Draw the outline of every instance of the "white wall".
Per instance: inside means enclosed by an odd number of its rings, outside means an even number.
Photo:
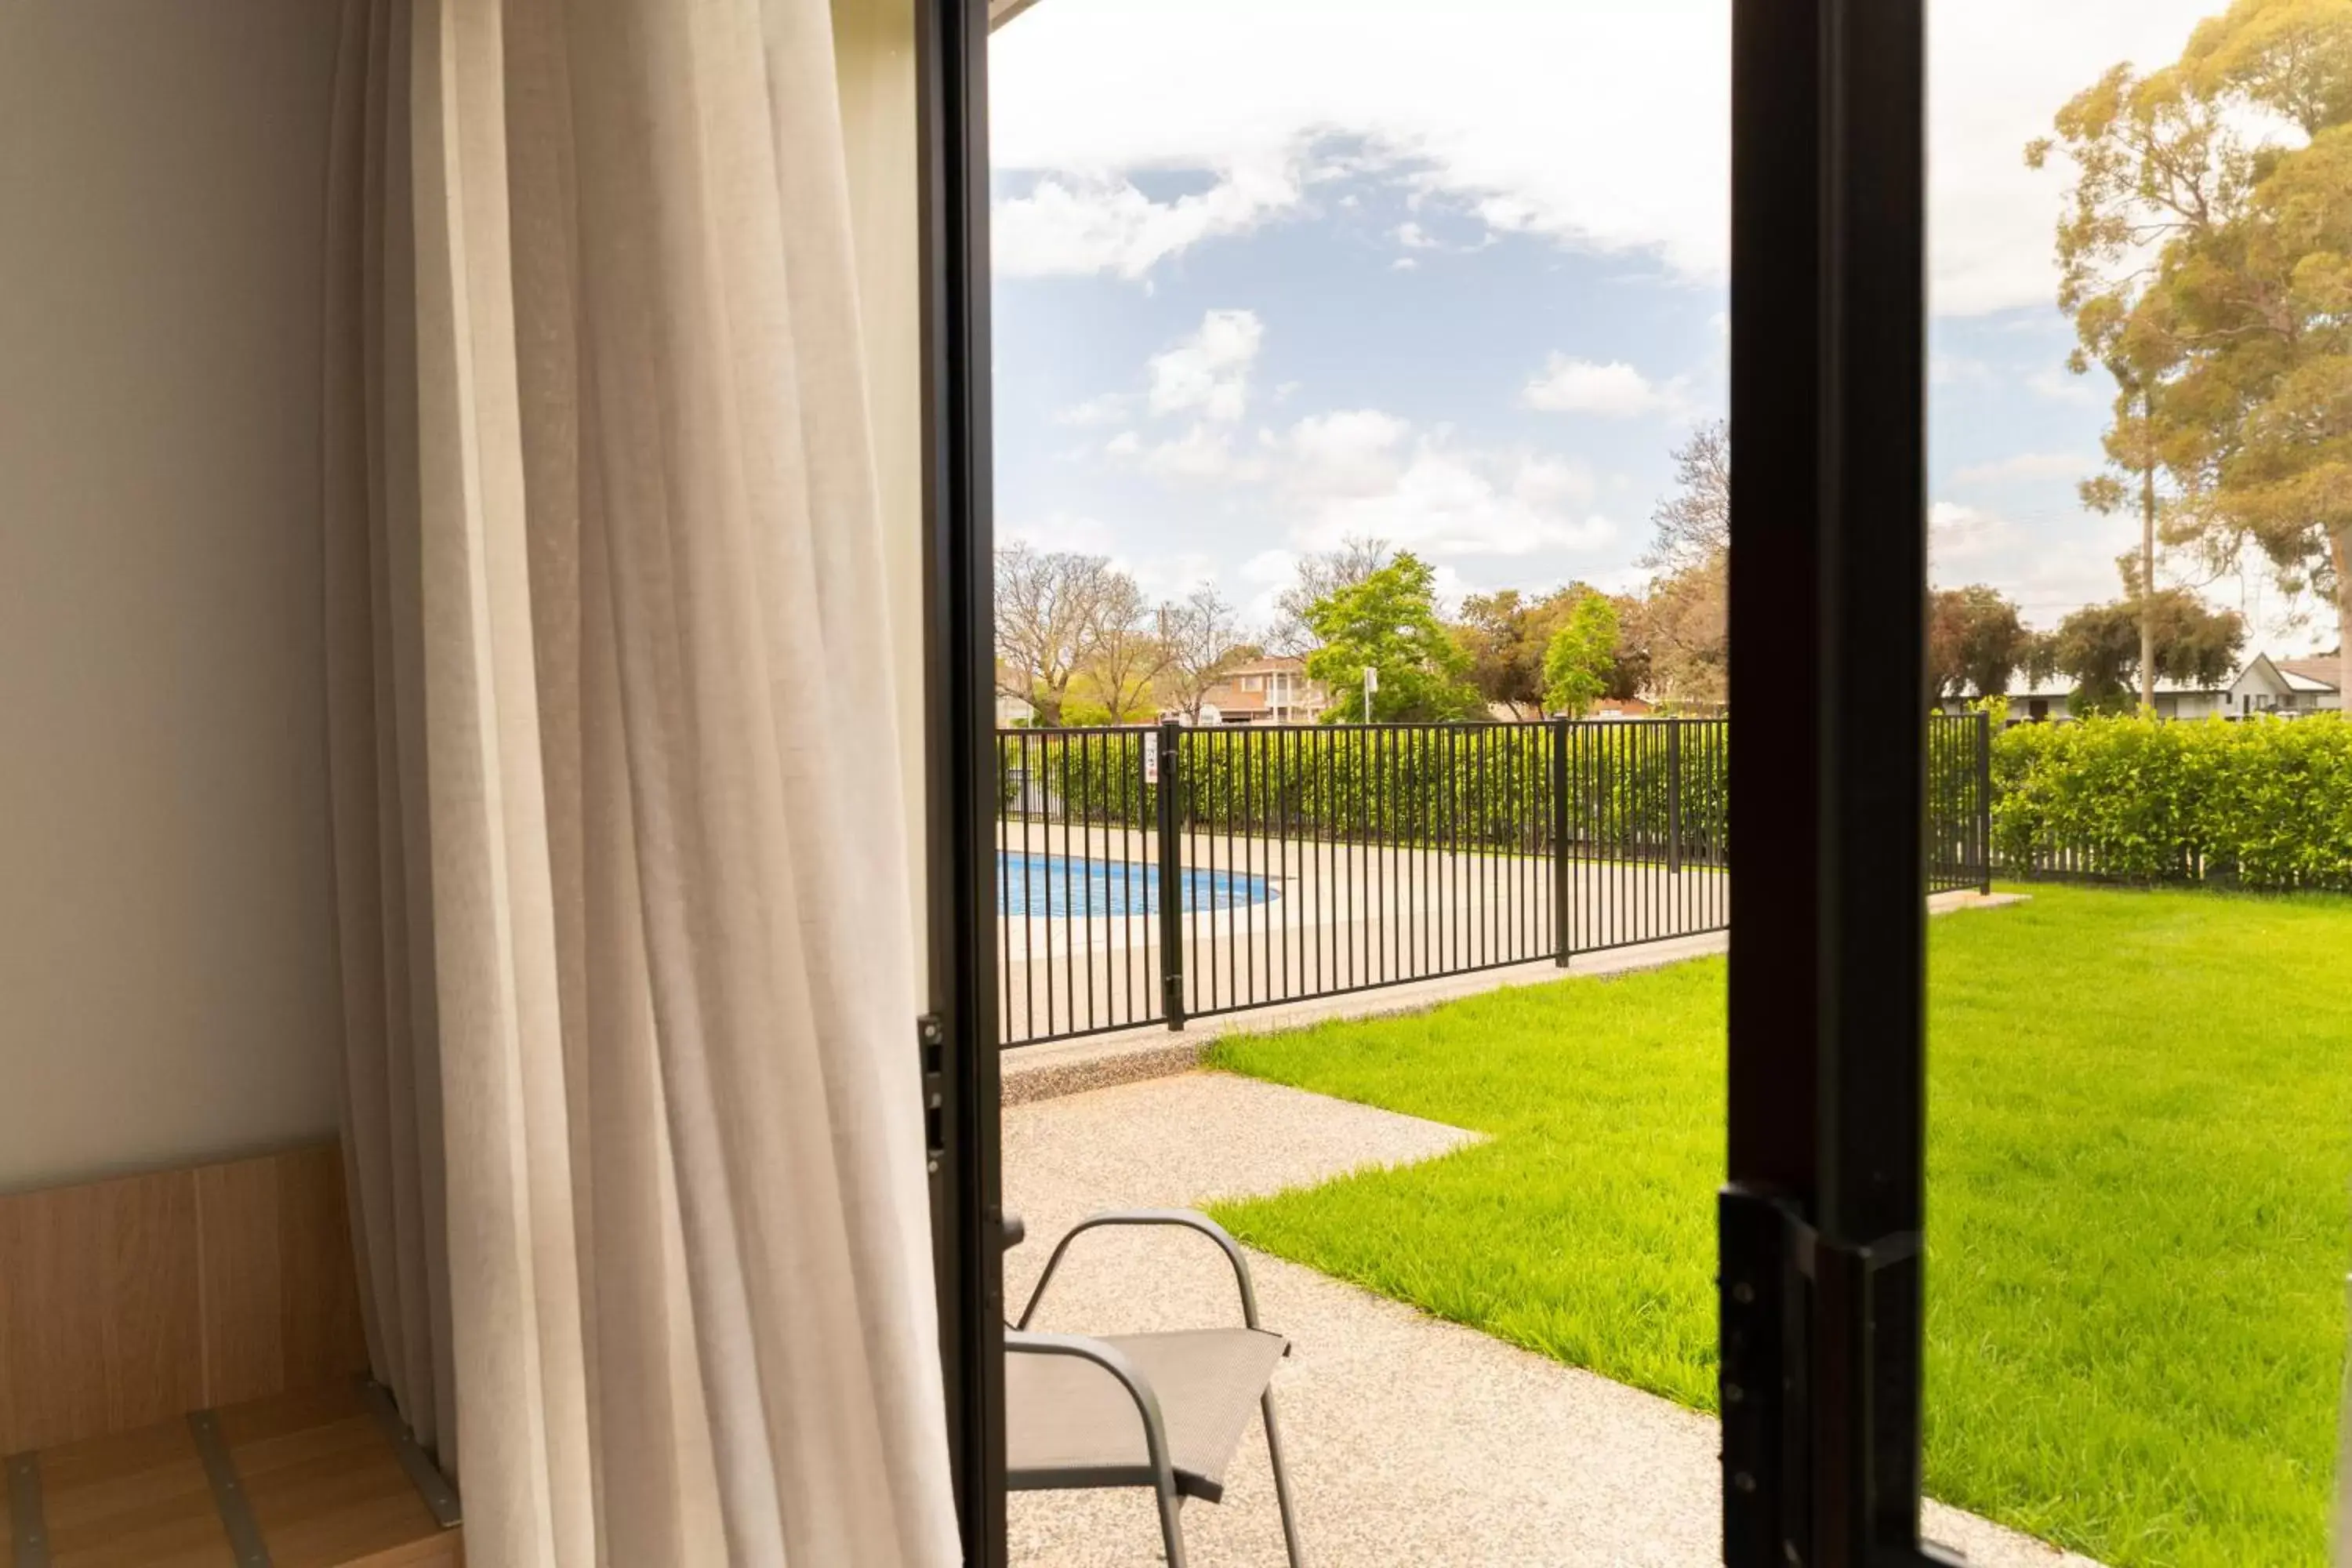
[[[329,1131],[334,1122],[338,1033],[325,806],[317,460],[323,151],[339,6],[322,0],[8,0],[0,5],[0,1191],[260,1146]]]

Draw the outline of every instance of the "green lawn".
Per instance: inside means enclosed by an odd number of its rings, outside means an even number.
[[[1927,1482],[1933,1494],[2116,1564],[2317,1564],[2325,1556],[2352,1232],[2352,901],[2038,888],[2029,905],[1935,921],[1932,931]],[[1224,1042],[1216,1066],[1490,1133],[1493,1141],[1432,1163],[1219,1209],[1218,1217],[1247,1241],[1551,1356],[1706,1409],[1715,1402],[1712,1194],[1722,1175],[1724,965],[1707,959],[1642,973],[1502,991],[1423,1013]]]

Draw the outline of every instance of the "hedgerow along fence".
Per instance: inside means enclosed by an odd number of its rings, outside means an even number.
[[[998,737],[1001,1038],[1008,1045],[1037,1043],[1428,979],[1723,930],[1730,913],[1729,733],[1725,720],[1675,720],[1471,724],[1001,731]],[[1929,719],[1929,884],[1933,890],[1984,885],[1989,873],[1989,725],[1980,714]]]
[[[2178,722],[2130,717],[2020,725],[2000,731],[1993,745],[1995,864],[2002,875],[2021,879],[2148,885],[2212,885],[2265,891],[2352,890],[2352,724],[2334,715]]]

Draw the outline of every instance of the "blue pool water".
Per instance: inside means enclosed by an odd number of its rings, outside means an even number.
[[[1151,864],[999,851],[998,907],[1000,914],[1100,918],[1156,913],[1159,908],[1159,868]],[[1272,896],[1265,878],[1204,868],[1188,868],[1183,875],[1181,907],[1186,910],[1215,910],[1266,902]]]

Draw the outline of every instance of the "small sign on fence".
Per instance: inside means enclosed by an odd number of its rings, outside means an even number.
[[[1156,732],[1148,731],[1141,735],[1143,782],[1148,784],[1157,784],[1159,778],[1160,735]]]

